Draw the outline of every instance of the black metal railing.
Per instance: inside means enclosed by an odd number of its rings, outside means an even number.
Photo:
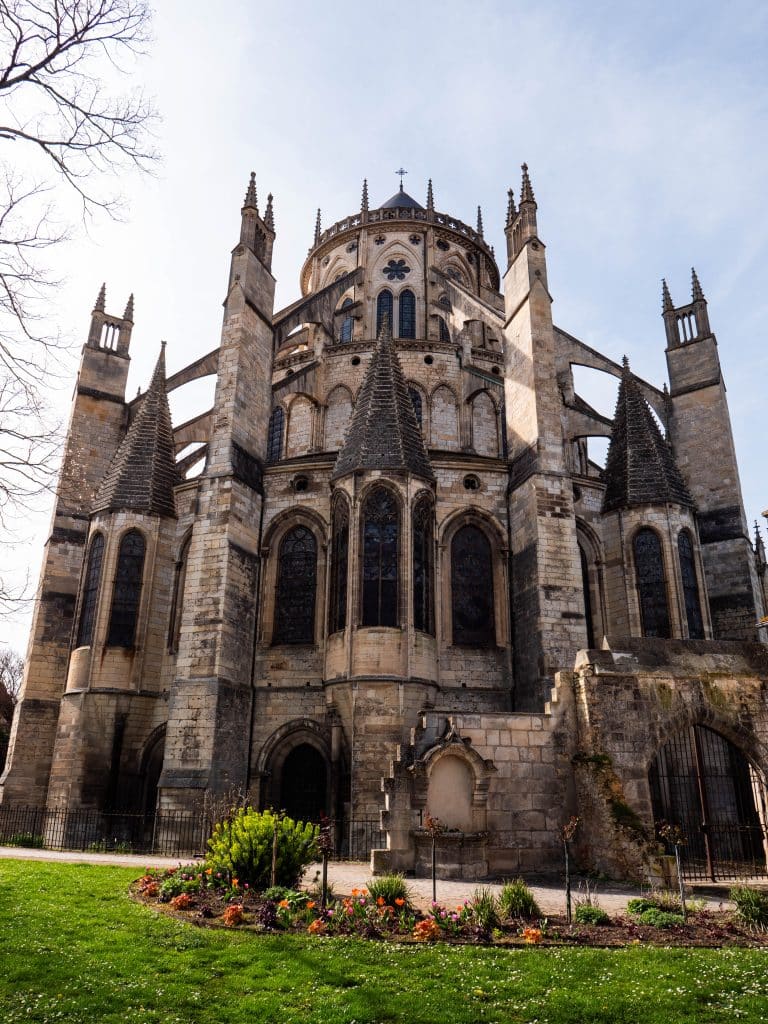
[[[690,837],[681,850],[681,866],[684,877],[690,880],[718,880],[760,878],[768,876],[766,857],[768,850],[768,837],[760,825],[741,825],[737,823],[714,823],[690,829]]]

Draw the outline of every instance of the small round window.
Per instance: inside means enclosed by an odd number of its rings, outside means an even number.
[[[424,358],[424,363],[428,365],[432,365],[434,361],[432,356],[427,354]]]
[[[356,366],[360,365],[361,360],[359,356],[354,356],[351,360],[351,365]]]
[[[292,484],[295,492],[304,492],[308,490],[309,484],[309,478],[305,475],[298,475],[293,478]]]

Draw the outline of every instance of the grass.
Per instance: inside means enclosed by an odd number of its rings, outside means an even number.
[[[130,901],[125,889],[137,872],[120,868],[0,860],[0,1021],[78,1024],[240,1024],[255,1022],[451,1024],[489,1022],[555,1024],[674,1024],[765,1020],[768,1003],[768,949],[685,950],[636,947],[622,950],[499,949],[468,946],[407,946],[347,939],[313,939],[290,935],[266,936],[200,929],[159,915]]]

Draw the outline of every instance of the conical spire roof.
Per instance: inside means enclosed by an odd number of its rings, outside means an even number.
[[[675,461],[671,448],[663,436],[633,376],[625,359],[605,471],[606,490],[603,501],[603,512],[645,505],[663,504],[668,502],[693,507],[694,503]]]
[[[412,197],[405,191],[401,182],[399,190],[389,199],[381,205],[380,209],[401,208],[405,208],[424,209],[421,204]]]
[[[150,385],[121,444],[116,452],[98,491],[92,512],[128,510],[149,514],[176,517],[173,487],[180,482],[176,466],[171,418],[165,384],[164,342]]]
[[[394,347],[389,318],[385,318],[378,336],[377,344],[356,402],[350,427],[337,459],[332,478],[336,479],[356,471],[366,469],[410,472],[431,481],[434,476],[399,359]]]

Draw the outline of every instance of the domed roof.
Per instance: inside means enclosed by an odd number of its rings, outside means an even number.
[[[405,192],[401,182],[400,189],[392,197],[380,206],[381,209],[402,208],[406,208],[425,209],[422,205]]]

